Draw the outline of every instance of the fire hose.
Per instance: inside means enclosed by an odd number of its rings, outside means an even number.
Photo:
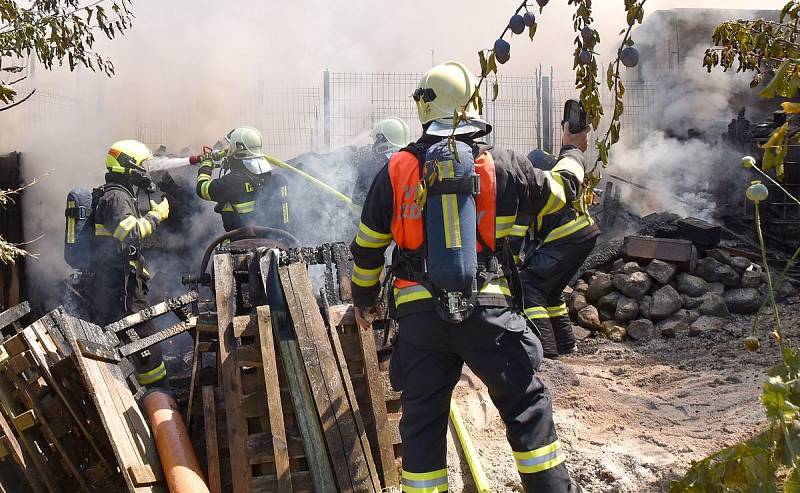
[[[455,401],[451,399],[450,406],[450,420],[458,437],[463,452],[470,469],[476,488],[479,493],[492,493],[488,481],[480,462],[479,456],[461,416]]]

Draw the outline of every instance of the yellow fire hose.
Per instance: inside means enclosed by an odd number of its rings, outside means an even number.
[[[455,402],[451,398],[450,407],[450,418],[459,440],[465,457],[470,468],[471,474],[476,487],[479,493],[491,493],[487,478],[482,468],[477,452]]]
[[[337,190],[309,174],[292,166],[291,165],[272,156],[266,154],[265,158],[272,164],[295,173],[308,180],[345,203],[356,213],[361,213],[362,207],[352,202],[351,199]]]

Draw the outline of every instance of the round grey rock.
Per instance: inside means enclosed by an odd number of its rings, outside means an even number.
[[[725,292],[723,296],[724,302],[731,313],[740,314],[750,314],[755,312],[761,304],[762,296],[759,290],[751,288],[739,288],[737,289],[731,289]]]
[[[687,273],[680,273],[677,278],[678,287],[678,291],[683,294],[694,297],[698,297],[703,295],[708,292],[709,288],[707,282],[703,279]]]
[[[647,267],[646,271],[654,280],[663,285],[669,283],[672,279],[676,272],[676,265],[656,259],[652,261]]]
[[[598,272],[589,283],[589,286],[585,296],[590,303],[596,303],[601,298],[614,290],[614,281],[612,275],[606,273]]]
[[[697,311],[703,316],[710,316],[720,318],[730,318],[730,312],[726,303],[722,296],[714,294],[709,294],[703,298],[703,303],[698,307]]]
[[[744,271],[752,265],[752,261],[746,258],[742,257],[732,257],[730,263],[731,267],[732,267],[740,273]]]
[[[616,274],[613,279],[614,287],[627,297],[639,300],[650,290],[652,284],[651,278],[644,272],[635,272],[631,274]]]
[[[596,304],[597,308],[601,311],[611,312],[615,312],[620,298],[624,295],[616,291],[612,291],[612,292],[600,298]]]
[[[662,320],[667,318],[679,310],[683,306],[683,301],[680,295],[675,289],[670,286],[664,286],[653,294],[653,300],[649,312],[651,320]]]
[[[615,320],[624,323],[635,319],[639,311],[639,307],[637,302],[631,298],[623,296],[619,298],[614,316]]]
[[[629,323],[627,327],[627,335],[632,339],[638,341],[646,341],[655,337],[656,332],[654,324],[650,320],[644,319],[638,319]]]

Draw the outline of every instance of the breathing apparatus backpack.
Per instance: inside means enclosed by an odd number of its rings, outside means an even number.
[[[454,141],[454,152],[445,139],[427,149],[424,160],[420,159],[420,173],[421,181],[416,196],[417,205],[423,209],[424,233],[424,259],[425,271],[423,284],[431,291],[436,301],[436,311],[442,319],[450,323],[462,323],[474,310],[477,293],[478,261],[477,242],[482,241],[478,233],[478,216],[476,197],[480,191],[480,178],[475,169],[475,157],[472,149],[467,143]]]
[[[74,269],[83,270],[89,266],[91,254],[92,239],[94,235],[94,223],[92,219],[93,205],[93,192],[83,188],[73,188],[67,195],[67,201],[65,211],[66,218],[64,244],[64,258],[68,265]]]
[[[64,258],[68,265],[74,269],[84,271],[91,266],[93,239],[95,235],[95,225],[94,220],[97,204],[104,193],[111,189],[119,189],[131,194],[125,187],[115,184],[105,184],[91,191],[80,187],[72,189],[68,194],[65,212],[66,221],[64,243]]]

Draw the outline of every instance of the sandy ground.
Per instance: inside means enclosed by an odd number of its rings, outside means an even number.
[[[696,337],[680,334],[674,339],[658,339],[645,343],[613,343],[604,339],[585,338],[580,341],[577,353],[556,362],[544,361],[540,374],[552,393],[559,436],[568,454],[568,466],[573,476],[587,493],[666,491],[670,480],[680,477],[693,460],[701,459],[725,446],[736,443],[760,430],[767,422],[759,400],[760,388],[768,368],[777,362],[778,352],[775,342],[765,342],[767,332],[773,330],[769,319],[761,323],[762,347],[758,353],[747,353],[742,340],[749,330],[751,317],[735,316],[723,330]],[[477,448],[493,492],[522,491],[505,436],[503,424],[480,381],[466,370],[454,394]],[[450,492],[476,491],[467,466],[460,455],[451,431],[449,451]],[[789,343],[797,346],[800,333],[800,311],[797,306],[782,306],[784,329]]]

